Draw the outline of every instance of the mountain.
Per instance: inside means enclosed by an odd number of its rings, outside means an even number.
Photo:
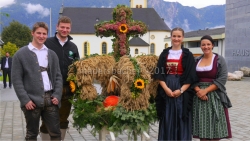
[[[225,5],[221,5],[209,6],[199,9],[195,8],[196,7],[182,6],[180,3],[176,2],[167,2],[160,0],[149,0],[148,3],[149,6],[154,8],[167,24],[170,27],[181,27],[186,31],[190,31],[209,28],[220,27],[225,25]]]
[[[108,7],[112,8],[119,4],[130,5],[129,0],[43,0],[19,0],[14,4],[7,7],[2,7],[0,12],[7,13],[10,15],[9,17],[1,16],[0,20],[0,33],[4,26],[8,26],[11,21],[15,20],[30,27],[37,21],[43,21],[49,24],[50,22],[50,8],[51,10],[52,33],[54,33],[60,9],[62,5],[62,1],[64,7]],[[164,20],[170,28],[178,27],[182,27],[186,32],[201,29],[209,28],[220,27],[225,25],[225,5],[218,5],[210,6],[199,9],[194,7],[184,6],[177,2],[168,2],[161,0],[148,0],[148,7],[153,7]]]

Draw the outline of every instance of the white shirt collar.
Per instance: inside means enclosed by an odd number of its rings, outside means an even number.
[[[28,47],[31,51],[34,50],[38,50],[37,48],[32,45],[32,43],[29,43]],[[43,43],[43,47],[39,50],[49,50],[48,49]]]
[[[61,39],[57,37],[57,34],[56,37],[59,41],[62,46],[68,41],[68,36],[65,41],[59,40]]]

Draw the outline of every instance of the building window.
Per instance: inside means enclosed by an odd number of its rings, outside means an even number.
[[[153,42],[150,46],[150,54],[155,54],[155,44]]]
[[[140,5],[140,8],[142,8],[142,5]]]
[[[103,42],[102,45],[102,54],[107,54],[107,43]]]
[[[135,54],[138,54],[138,49],[135,49]]]
[[[214,43],[214,47],[218,47],[218,40],[215,40]]]
[[[136,5],[136,8],[138,8],[138,5]]]
[[[165,48],[168,48],[168,43],[166,43],[165,46]]]
[[[87,56],[88,54],[88,43],[86,42],[84,42],[84,56]]]

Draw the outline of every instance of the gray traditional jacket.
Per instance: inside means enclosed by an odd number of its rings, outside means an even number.
[[[222,103],[225,108],[229,108],[233,106],[232,105],[229,98],[228,98],[226,90],[225,85],[227,81],[228,74],[227,67],[225,60],[223,57],[215,53],[213,54],[218,55],[217,63],[218,71],[216,75],[216,79],[213,80],[213,83],[219,88],[216,90],[220,98]],[[205,55],[202,55],[200,56],[196,58],[195,57],[195,62],[197,62]],[[197,85],[196,83],[194,86],[193,84],[193,87]]]
[[[18,50],[13,57],[12,68],[11,76],[13,81],[13,84],[16,94],[20,101],[21,107],[25,106],[31,99],[34,103],[35,103],[37,107],[44,107],[44,87],[40,68],[37,57],[35,53],[29,50],[28,46],[24,46]],[[48,52],[48,61],[49,69],[48,74],[52,85],[53,91],[53,92],[52,96],[57,98],[60,102],[61,101],[62,91],[62,76],[60,71],[59,62],[58,58],[54,51],[53,51],[49,49]],[[59,106],[60,108],[60,104],[59,102]]]

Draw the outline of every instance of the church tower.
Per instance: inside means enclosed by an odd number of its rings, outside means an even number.
[[[130,8],[147,8],[147,0],[130,0]]]

